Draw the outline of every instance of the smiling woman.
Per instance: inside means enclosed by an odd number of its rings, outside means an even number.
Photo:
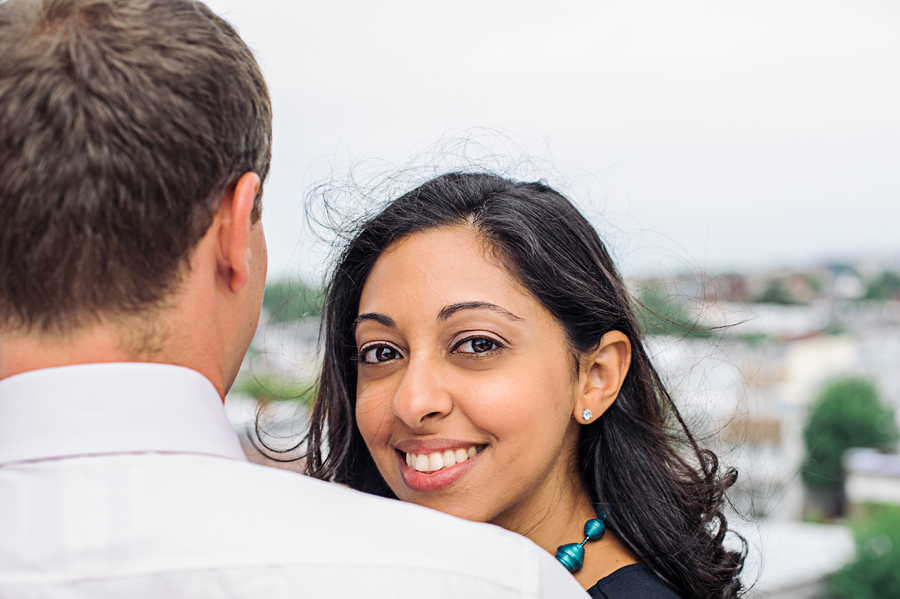
[[[308,473],[372,493],[419,504],[471,520],[492,523],[524,535],[557,556],[593,597],[725,598],[737,596],[744,555],[723,548],[727,524],[721,510],[725,492],[737,475],[731,470],[720,476],[715,455],[699,447],[684,424],[647,355],[627,291],[596,232],[566,198],[540,183],[519,183],[491,175],[454,173],[439,177],[396,200],[360,228],[340,258],[325,298],[325,358],[309,437]]]

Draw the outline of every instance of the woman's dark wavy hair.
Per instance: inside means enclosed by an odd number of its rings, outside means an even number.
[[[732,468],[720,475],[716,454],[700,446],[686,426],[646,352],[630,296],[597,232],[568,200],[545,184],[517,182],[489,174],[451,173],[437,177],[397,199],[361,226],[343,251],[326,290],[323,327],[324,360],[308,438],[307,473],[317,478],[337,481],[378,496],[395,497],[378,470],[355,423],[357,373],[354,328],[362,290],[377,259],[393,243],[411,234],[434,228],[461,225],[471,226],[486,239],[507,270],[563,325],[574,356],[592,351],[607,332],[619,330],[630,338],[633,353],[631,366],[617,399],[599,420],[582,427],[577,456],[584,482],[594,502],[604,505],[609,515],[608,526],[627,547],[685,599],[737,598],[742,586],[738,578],[747,551],[730,551],[722,545],[728,526],[723,512],[726,491],[738,477]]]

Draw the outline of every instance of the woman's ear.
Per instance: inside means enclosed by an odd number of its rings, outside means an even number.
[[[620,331],[610,331],[603,336],[598,347],[588,357],[588,361],[580,374],[579,383],[579,396],[573,412],[574,419],[582,424],[588,424],[596,420],[613,404],[623,384],[631,363],[632,349],[629,338]]]

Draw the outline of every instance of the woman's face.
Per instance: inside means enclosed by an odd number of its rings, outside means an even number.
[[[399,498],[469,519],[503,524],[560,500],[560,494],[580,487],[574,459],[579,426],[572,416],[580,387],[562,327],[538,301],[518,285],[487,253],[483,241],[468,227],[460,226],[416,233],[391,246],[377,261],[363,289],[355,334],[359,358],[356,416],[360,431],[383,477]]]

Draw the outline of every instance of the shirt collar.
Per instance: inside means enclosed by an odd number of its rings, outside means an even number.
[[[106,363],[49,368],[27,372],[0,380],[0,466],[8,463],[102,454],[155,452],[204,454],[240,460],[246,459],[232,425],[228,420],[221,399],[212,383],[198,372],[174,365],[135,363]]]

